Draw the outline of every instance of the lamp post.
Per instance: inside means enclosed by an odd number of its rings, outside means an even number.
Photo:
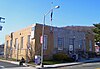
[[[44,13],[43,24],[42,33],[42,37],[43,41],[42,41],[41,54],[41,64],[40,64],[42,68],[43,66],[43,53],[44,41],[44,36],[45,24],[45,18],[49,13],[53,11],[53,9],[61,8],[59,7],[61,6],[56,6],[51,9],[45,14]]]

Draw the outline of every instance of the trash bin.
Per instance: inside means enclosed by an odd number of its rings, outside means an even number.
[[[41,63],[41,59],[40,55],[35,55],[35,64],[39,65]]]
[[[76,59],[76,55],[72,55],[73,60],[75,61]]]

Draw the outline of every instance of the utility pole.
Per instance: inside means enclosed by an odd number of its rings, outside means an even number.
[[[44,34],[45,28],[45,19],[48,14],[51,13],[51,21],[52,23],[52,18],[53,10],[59,8],[60,8],[60,6],[56,6],[52,8],[45,14],[44,13],[43,20],[43,25],[42,30],[42,34],[43,40],[42,38],[43,42],[42,40],[43,44],[42,42],[41,53],[41,62],[40,66],[43,67],[43,55],[44,53],[43,52],[44,42],[45,44],[44,39],[45,32]]]

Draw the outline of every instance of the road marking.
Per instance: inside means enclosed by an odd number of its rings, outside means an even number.
[[[96,69],[100,69],[100,68],[96,68]]]
[[[4,68],[5,67],[0,65],[0,68]]]

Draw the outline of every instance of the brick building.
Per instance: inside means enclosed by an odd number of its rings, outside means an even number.
[[[52,55],[57,53],[59,52],[63,52],[67,54],[69,54],[69,52],[74,53],[78,53],[78,50],[80,50],[84,52],[85,52],[89,51],[94,52],[94,39],[92,35],[90,34],[92,33],[87,34],[86,32],[82,31],[81,31],[70,29],[61,28],[57,27],[53,27],[45,25],[45,31],[44,29],[45,36],[44,34],[45,39],[44,50],[44,59],[48,59],[52,58]],[[42,45],[40,39],[42,35],[42,29],[43,25],[41,24],[34,24],[30,26],[18,31],[14,32],[13,31],[10,35],[6,35],[5,40],[6,40],[4,50],[4,54],[6,58],[13,58],[17,60],[22,58],[20,57],[25,57],[23,58],[30,60],[32,59],[33,60],[35,55],[40,55],[41,53],[41,47]]]
[[[4,55],[4,44],[1,44],[0,47],[0,55]]]

